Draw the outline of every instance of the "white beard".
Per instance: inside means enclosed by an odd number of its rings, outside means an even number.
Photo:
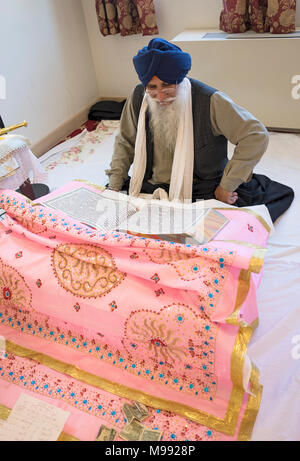
[[[180,88],[180,84],[177,89],[176,98],[166,106],[162,104],[155,99],[146,94],[150,117],[150,128],[152,133],[155,146],[158,151],[173,154],[175,149],[179,122],[182,106],[184,103]]]

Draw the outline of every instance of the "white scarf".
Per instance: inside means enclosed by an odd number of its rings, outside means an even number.
[[[184,97],[184,100],[179,118],[178,130],[172,168],[169,192],[169,201],[191,201],[192,197],[193,176],[194,156],[194,148],[193,125],[192,108],[191,85],[189,79],[185,78],[181,84]],[[129,189],[129,195],[137,197],[140,193],[146,169],[147,158],[146,149],[146,141],[145,118],[146,112],[148,105],[146,95],[144,95],[139,115],[132,176]]]

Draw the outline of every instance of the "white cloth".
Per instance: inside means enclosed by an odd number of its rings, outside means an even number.
[[[2,179],[10,176],[14,174],[19,168],[19,164],[15,158],[14,154],[16,150],[25,148],[29,144],[29,140],[23,136],[19,135],[5,135],[0,137],[0,178]]]
[[[29,145],[30,145],[30,143],[28,139],[23,136],[19,135],[5,135],[2,137],[0,137],[0,160],[4,159],[5,158],[13,152],[17,150],[25,147]]]
[[[184,97],[184,101],[179,118],[179,124],[171,175],[169,194],[169,201],[192,201],[192,196],[194,151],[193,123],[192,110],[191,83],[186,77],[181,84]],[[142,102],[138,122],[132,177],[130,183],[129,194],[133,196],[138,196],[142,188],[142,184],[146,169],[147,156],[146,149],[146,140],[145,117],[148,105],[147,100],[145,95]]]
[[[26,179],[30,178],[33,183],[41,182],[44,183],[46,182],[48,176],[44,169],[41,165],[39,161],[34,155],[28,147],[28,146],[21,148],[14,151],[12,154],[19,165],[19,169],[14,172],[11,176],[0,179],[0,189],[11,189],[15,190],[23,184]]]

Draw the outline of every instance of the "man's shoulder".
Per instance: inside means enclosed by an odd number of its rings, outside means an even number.
[[[143,85],[142,84],[138,84],[133,90],[132,95],[132,97],[143,97],[144,95],[145,89]]]
[[[142,84],[138,84],[134,89],[131,96],[132,104],[135,111],[135,112],[139,111],[144,95],[145,89],[143,85]]]
[[[209,97],[213,95],[214,93],[218,91],[216,88],[210,86],[205,83],[195,79],[191,78],[189,78],[190,82],[191,82],[192,90],[195,93],[199,93],[203,95],[209,96]]]

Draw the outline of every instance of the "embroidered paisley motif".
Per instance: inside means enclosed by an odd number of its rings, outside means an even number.
[[[52,263],[55,274],[61,286],[67,291],[84,298],[94,298],[105,295],[114,288],[125,278],[126,274],[118,270],[110,253],[98,246],[85,244],[75,244],[72,243],[60,245],[52,252]]]
[[[23,312],[25,312],[31,309],[31,301],[32,297],[31,292],[25,281],[23,277],[17,270],[10,266],[6,265],[0,260],[0,300],[1,305],[8,307],[17,308],[22,308]]]
[[[132,312],[126,322],[123,343],[128,354],[136,361],[143,358],[151,369],[160,370],[159,378],[163,383],[167,379],[169,386],[177,388],[180,380],[186,392],[199,395],[203,398],[213,398],[216,392],[217,382],[214,370],[214,353],[217,328],[204,314],[198,314],[188,306],[176,303],[163,307],[158,313],[145,309]]]

